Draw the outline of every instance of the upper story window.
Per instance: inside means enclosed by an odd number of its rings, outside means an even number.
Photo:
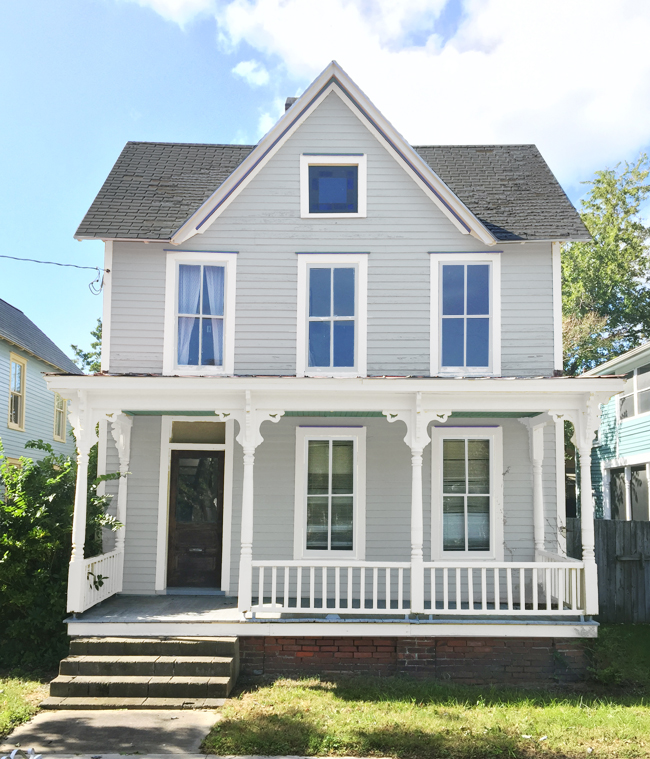
[[[298,322],[297,371],[298,376],[310,374],[337,376],[364,376],[366,371],[367,277],[367,254],[300,254],[298,264],[299,268],[298,285]]]
[[[57,393],[55,393],[54,410],[54,427],[53,436],[56,441],[65,442],[66,432],[66,410],[67,402]]]
[[[26,360],[14,353],[10,353],[10,379],[9,396],[8,427],[13,429],[22,431],[25,427],[26,374]]]
[[[500,271],[498,254],[460,254],[454,255],[432,254],[431,370],[432,374],[446,373],[453,374],[500,374]]]
[[[365,217],[367,204],[367,165],[366,156],[361,154],[303,154],[300,159],[301,209],[301,217],[306,218],[326,216],[330,218]]]
[[[234,373],[234,318],[236,253],[209,253],[167,252],[167,263],[165,322],[164,373],[199,374]]]
[[[650,364],[635,369],[625,376],[628,381],[627,386],[624,392],[618,399],[619,420],[627,419],[650,411]]]

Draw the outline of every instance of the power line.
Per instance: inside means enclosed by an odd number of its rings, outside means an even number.
[[[102,291],[104,280],[103,275],[100,275],[100,272],[106,273],[110,273],[110,269],[106,269],[96,266],[84,266],[66,263],[48,261],[44,261],[33,259],[23,258],[0,254],[0,258],[10,259],[12,260],[42,264],[81,269],[96,271],[98,276],[88,285],[91,292],[96,295]]]

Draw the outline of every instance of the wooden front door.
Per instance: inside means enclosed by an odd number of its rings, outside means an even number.
[[[167,586],[173,587],[220,588],[221,580],[223,518],[224,451],[171,451],[171,468]]]

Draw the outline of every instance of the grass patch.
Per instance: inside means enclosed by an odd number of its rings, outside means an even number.
[[[31,718],[38,710],[38,705],[48,694],[48,683],[51,677],[41,678],[33,674],[22,675],[17,673],[12,673],[0,677],[0,738],[8,735],[15,727]]]
[[[610,625],[601,625],[598,638],[588,643],[588,647],[592,660],[592,674],[596,682],[607,686],[618,685],[646,689],[650,694],[650,625]]]

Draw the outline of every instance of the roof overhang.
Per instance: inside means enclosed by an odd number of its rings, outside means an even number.
[[[68,370],[57,365],[50,361],[49,361],[28,348],[3,334],[0,337],[0,338],[10,344],[48,365],[53,367],[63,373],[63,375],[58,374],[55,376],[78,376],[67,374]]]
[[[171,238],[172,244],[179,245],[195,235],[203,233],[228,206],[327,96],[332,92],[338,95],[396,160],[430,199],[456,227],[461,233],[473,236],[488,246],[496,244],[497,239],[446,185],[392,125],[386,119],[336,62],[332,61],[262,139],[246,158],[214,193],[187,220]]]
[[[600,377],[617,374],[624,374],[645,363],[650,363],[650,342],[639,346],[584,373],[582,377],[586,378],[593,377]]]

